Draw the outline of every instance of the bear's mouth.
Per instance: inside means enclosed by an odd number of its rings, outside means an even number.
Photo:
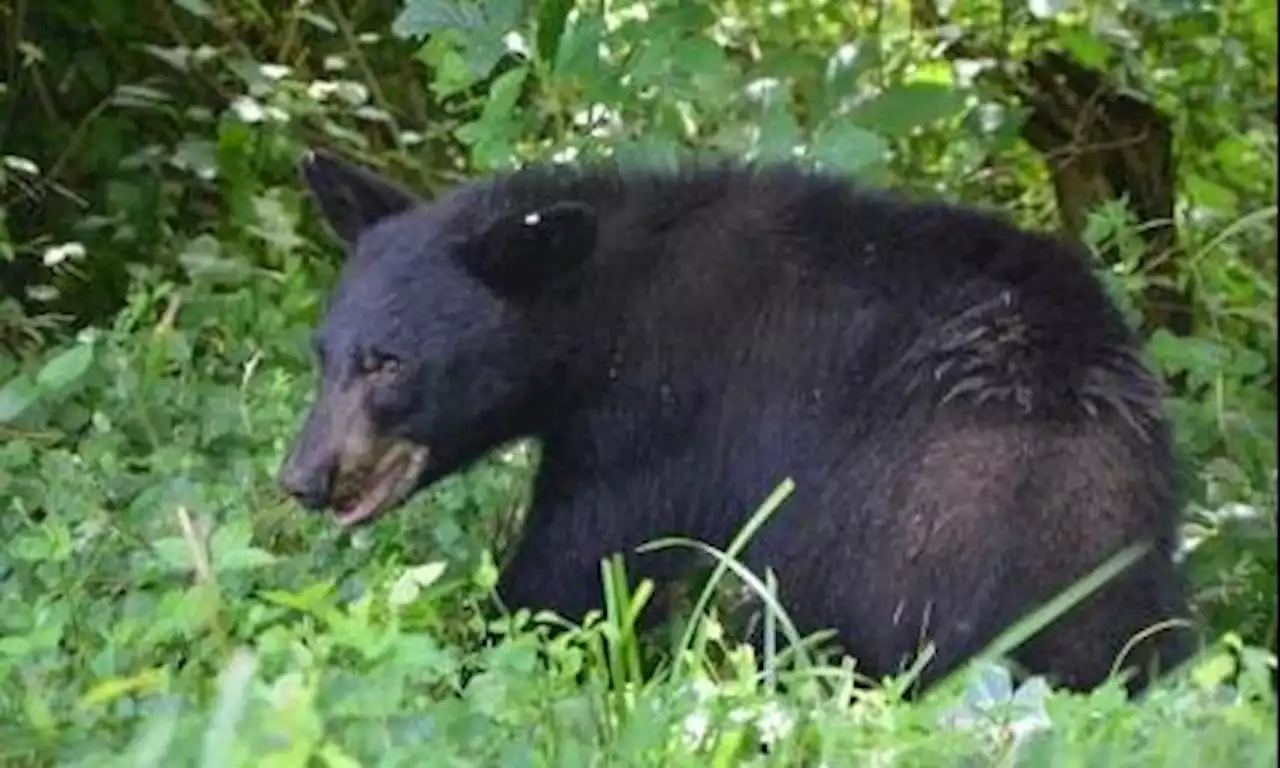
[[[366,482],[352,494],[335,505],[337,523],[344,528],[350,528],[373,520],[402,501],[413,488],[427,463],[429,455],[427,448],[405,441],[397,441],[392,443],[379,459],[369,474]]]

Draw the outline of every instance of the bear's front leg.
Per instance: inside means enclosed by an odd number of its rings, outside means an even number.
[[[632,591],[644,579],[652,579],[659,591],[665,581],[677,575],[680,563],[675,553],[659,552],[642,554],[635,552],[636,547],[650,540],[629,526],[621,530],[608,527],[627,517],[614,501],[596,504],[533,508],[530,513],[522,536],[501,573],[497,587],[498,595],[508,612],[526,608],[532,611],[551,610],[570,622],[581,623],[588,610],[604,610],[603,573],[600,561],[617,553],[622,555]],[[654,606],[655,598],[651,598],[638,623],[642,629],[660,618],[661,606]],[[600,510],[611,510],[607,521]]]
[[[522,608],[532,611],[549,610],[574,623],[579,623],[587,611],[603,606],[602,577],[596,548],[585,552],[550,527],[529,525],[526,529],[501,573],[497,585],[498,597],[507,610],[513,613]]]

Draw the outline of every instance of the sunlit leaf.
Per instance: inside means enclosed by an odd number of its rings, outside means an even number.
[[[36,383],[40,390],[46,392],[59,391],[77,381],[87,373],[94,361],[94,347],[89,343],[80,343],[62,352],[46,363],[36,376]]]
[[[964,109],[966,96],[961,90],[938,83],[916,82],[893,86],[851,110],[849,118],[860,126],[888,137],[904,137],[914,129],[926,126],[936,121],[957,115]]]
[[[11,422],[21,416],[40,397],[40,389],[32,378],[24,373],[10,380],[0,388],[0,423],[6,423]]]
[[[812,141],[811,156],[824,166],[850,173],[856,173],[883,163],[889,148],[888,141],[881,136],[846,121],[839,121],[819,132]]]
[[[393,22],[391,28],[394,34],[403,38],[419,38],[438,31],[450,29],[466,30],[479,28],[485,26],[485,17],[479,4],[465,0],[408,0]]]

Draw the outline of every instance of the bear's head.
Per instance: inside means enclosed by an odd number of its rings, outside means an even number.
[[[280,485],[308,509],[333,508],[341,525],[367,522],[403,503],[416,491],[481,456],[486,450],[526,432],[556,367],[555,355],[539,322],[539,308],[576,284],[572,278],[597,245],[598,225],[595,210],[579,202],[558,202],[517,211],[486,185],[470,188],[431,204],[374,172],[317,150],[302,161],[301,175],[322,215],[345,248],[346,260],[313,343],[320,380],[315,399],[280,474]]]

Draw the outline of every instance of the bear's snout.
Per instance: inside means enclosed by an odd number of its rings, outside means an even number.
[[[333,456],[300,461],[298,452],[293,452],[286,461],[281,469],[278,480],[279,486],[305,508],[315,511],[327,507],[330,501],[337,462]]]

